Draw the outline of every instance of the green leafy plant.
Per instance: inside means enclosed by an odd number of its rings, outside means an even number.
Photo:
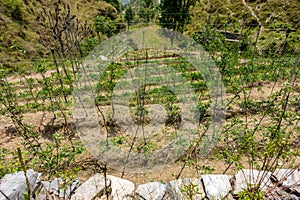
[[[263,191],[260,190],[259,187],[255,186],[248,186],[248,188],[246,189],[242,189],[244,190],[239,193],[238,192],[239,199],[244,200],[254,200],[252,199],[258,200],[262,200],[264,199],[264,195]]]
[[[117,145],[122,145],[124,143],[124,139],[123,136],[117,136],[115,137],[110,139],[112,143],[112,144]]]
[[[159,19],[160,24],[163,28],[167,28],[175,30],[183,33],[185,24],[189,22],[191,16],[190,11],[191,8],[196,5],[197,0],[178,1],[166,0],[162,0],[160,5],[161,15]]]
[[[6,174],[12,173],[17,171],[21,170],[21,166],[17,157],[17,156],[16,152],[10,152],[6,149],[5,148],[1,148],[0,151],[0,178],[1,178]]]
[[[141,140],[138,142],[136,150],[140,153],[142,153],[146,155],[147,156],[153,151],[156,149],[156,146],[151,140],[147,139],[146,140],[144,139],[142,140]]]
[[[182,189],[181,190],[182,193],[185,194],[185,198],[189,199],[187,200],[192,200],[196,198],[195,195],[201,194],[200,190],[199,192],[198,184],[195,184],[191,182],[188,184],[184,185]]]
[[[125,11],[125,19],[127,23],[127,24],[129,30],[130,24],[131,24],[133,20],[135,15],[134,10],[130,7],[128,7]]]

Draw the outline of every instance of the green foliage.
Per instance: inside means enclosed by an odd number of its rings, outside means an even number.
[[[244,200],[254,200],[252,199],[259,200],[264,200],[264,195],[263,191],[260,190],[259,187],[255,186],[251,186],[246,189],[242,189],[244,190],[239,193],[238,192],[239,199]]]
[[[49,178],[57,176],[64,178],[64,175],[69,175],[76,174],[80,168],[74,168],[70,165],[75,162],[76,155],[81,154],[83,150],[83,146],[80,142],[76,142],[72,144],[63,144],[63,136],[58,134],[53,134],[52,136],[53,142],[46,144],[44,148],[40,151],[35,152],[37,156],[33,160],[33,165],[41,171],[46,173]]]
[[[194,196],[202,193],[199,191],[198,184],[195,184],[191,182],[189,184],[185,185],[184,186],[181,190],[181,192],[186,196],[184,197],[188,200],[192,200],[197,198]]]
[[[154,17],[155,16],[157,9],[156,11],[155,2],[154,4],[153,0],[143,0],[140,5],[139,10],[139,17],[146,23],[150,22]]]
[[[3,176],[4,174],[19,170],[24,170],[29,168],[33,168],[38,171],[46,173],[49,178],[54,176],[67,177],[72,176],[80,169],[77,167],[71,167],[75,162],[75,157],[83,151],[81,143],[72,141],[72,137],[70,135],[69,123],[66,118],[67,114],[63,107],[68,105],[68,101],[63,103],[62,99],[64,92],[55,86],[59,85],[59,80],[63,80],[63,85],[68,85],[69,83],[65,77],[57,76],[54,74],[50,77],[46,77],[47,68],[41,63],[36,70],[41,74],[41,78],[28,78],[24,75],[24,81],[19,82],[23,87],[23,94],[26,94],[26,98],[27,105],[31,105],[25,110],[23,106],[20,105],[20,100],[23,100],[24,96],[20,96],[15,88],[15,83],[8,82],[6,79],[8,75],[7,70],[1,68],[0,79],[0,92],[1,112],[5,112],[8,117],[14,122],[17,135],[22,138],[22,154],[20,148],[18,154],[16,154],[16,159],[6,159],[8,156],[8,151],[4,149],[1,149],[2,152],[0,160],[0,167],[1,165],[0,175]],[[52,128],[50,132],[45,131],[51,136],[50,141],[42,144],[41,139],[43,135],[39,128],[25,122],[23,115],[24,112],[33,111],[38,107],[40,109],[44,111],[47,109],[46,103],[49,99],[50,104],[49,106],[55,118],[63,117],[65,123],[58,128],[54,127],[58,125],[50,124],[44,125]],[[20,71],[20,77],[23,72]],[[65,93],[69,95],[71,93]],[[36,104],[36,107],[32,106]]]
[[[81,44],[81,48],[83,55],[83,56],[87,56],[89,52],[90,53],[98,44],[99,46],[99,41],[94,37],[89,37],[85,38],[83,43]]]
[[[206,29],[202,32],[196,32],[193,37],[195,41],[199,42],[207,51],[212,52],[218,51],[219,52],[226,48],[225,42],[225,38],[221,34],[217,32],[208,25],[204,28]]]
[[[119,11],[120,13],[122,6],[120,0],[105,0],[106,2],[110,4],[118,10],[116,11]]]
[[[118,32],[120,31],[117,26],[114,22],[114,21],[107,17],[103,16],[98,16],[100,17],[96,17],[94,20],[95,31],[103,36],[111,37],[112,36]]]
[[[105,91],[108,97],[110,98],[113,92],[113,90],[117,82],[117,80],[121,78],[121,77],[128,71],[121,68],[123,68],[122,64],[118,63],[112,63],[108,66],[107,66],[106,70],[102,75],[102,76],[97,86],[97,90],[100,94],[101,91]]]
[[[124,139],[123,136],[118,136],[114,137],[110,139],[112,143],[112,144],[117,145],[122,145],[124,143]]]
[[[196,4],[197,0],[183,0],[185,1],[179,0],[162,0],[160,6],[161,15],[159,19],[159,24],[160,22],[161,27],[166,28],[172,29],[177,31],[182,32],[184,31],[184,27],[190,20],[190,9]]]
[[[15,20],[19,21],[23,21],[23,17],[24,13],[22,1],[20,0],[1,0],[1,2],[5,9],[5,12],[9,15]]]
[[[144,103],[138,101],[137,104],[138,105],[134,107],[133,118],[136,123],[140,125],[146,125],[149,120],[147,117],[147,116],[149,112],[146,107],[146,106],[142,104]]]
[[[128,30],[129,28],[129,27],[133,20],[135,15],[134,10],[129,6],[125,11],[125,19],[128,25]]]
[[[7,174],[22,170],[21,169],[21,166],[17,157],[17,153],[15,152],[10,152],[6,149],[5,148],[1,148],[0,151],[0,178],[1,178],[6,174]]]
[[[288,80],[299,80],[299,73],[293,53],[295,48],[293,44],[299,42],[297,35],[286,37],[287,41],[283,42],[284,34],[279,31],[270,38],[265,33],[268,29],[264,30],[259,40],[263,40],[264,48],[255,47],[255,39],[256,29],[252,27],[244,27],[238,42],[231,42],[226,39],[225,35],[216,30],[224,28],[238,33],[243,25],[229,24],[223,19],[213,19],[204,27],[204,31],[197,31],[194,35],[194,39],[204,46],[205,50],[209,51],[220,70],[229,98],[227,106],[229,115],[218,147],[213,156],[238,169],[242,169],[248,166],[252,169],[271,171],[279,167],[279,162],[288,163],[293,162],[299,154],[299,150],[295,144],[294,132],[300,130],[298,124],[299,99],[295,82],[281,86]],[[11,118],[20,137],[24,148],[22,153],[27,165],[47,174],[49,177],[58,176],[70,181],[80,169],[75,159],[83,150],[82,145],[72,139],[76,131],[70,128],[70,118],[71,94],[76,73],[82,65],[71,57],[64,57],[64,52],[55,52],[54,56],[61,55],[55,64],[50,65],[46,62],[39,63],[33,70],[39,78],[27,78],[31,71],[27,73],[20,69],[19,74],[22,80],[17,82],[9,82],[12,72],[0,64],[0,91],[1,113]],[[149,62],[159,65],[166,65],[178,71],[193,87],[198,98],[198,109],[200,117],[201,127],[207,128],[211,117],[210,100],[205,80],[192,66],[170,53],[160,52],[152,53],[156,50],[151,49],[147,54],[147,61],[144,61],[145,52],[131,52],[122,57],[120,63],[113,63],[107,67],[101,78],[95,74],[89,75],[88,79],[98,80],[96,102],[97,107],[109,105],[114,88],[117,83],[130,85],[130,81],[119,81],[126,72],[142,63]],[[145,125],[149,122],[147,106],[153,104],[160,104],[164,106],[167,114],[166,127],[163,134],[168,137],[166,141],[177,137],[176,129],[180,126],[181,118],[181,111],[175,94],[167,88],[153,84],[148,84],[138,90],[132,95],[129,103],[134,121],[139,125]],[[175,29],[182,32],[191,18],[190,9],[195,5],[196,1],[173,1],[163,0],[161,7],[162,16],[160,20],[161,26]],[[94,18],[94,27],[99,36],[97,41],[93,34],[83,38],[84,43],[77,46],[84,56],[102,40],[115,34],[121,30],[114,17],[106,15]],[[0,176],[16,171],[21,170],[21,165],[14,153],[1,148],[0,155]],[[200,151],[197,141],[201,139],[202,129],[199,129],[199,137],[195,142],[195,147],[185,155],[188,159],[183,159],[190,169],[194,167],[198,173],[210,173],[215,170],[211,167],[199,165],[198,158]],[[23,113],[36,111],[50,111],[53,116],[50,123],[42,127],[37,127],[25,122]],[[144,13],[139,20],[130,6],[125,12],[125,18],[129,26],[135,19],[141,22],[150,22],[155,6],[151,0],[144,0],[142,5]],[[161,146],[159,138],[138,138],[132,149],[148,156]],[[264,194],[260,191],[258,185],[250,186],[239,194],[241,199],[262,199]],[[251,94],[258,92],[270,82],[276,86],[273,93],[263,100],[252,99]],[[128,135],[111,135],[109,141],[114,145],[121,147],[128,145]],[[110,134],[116,125],[112,113],[108,117],[104,116],[103,126]],[[197,192],[195,186],[191,184],[184,187],[182,191],[191,200]],[[11,43],[9,49],[14,50],[22,50],[16,41]],[[181,137],[176,144],[184,146],[189,144]],[[180,2],[191,2],[187,11]],[[280,28],[291,28],[284,24],[274,24]],[[7,42],[2,42],[6,37],[1,35],[0,39],[4,46]],[[38,129],[48,127],[50,131],[42,131]],[[48,140],[44,143],[40,140],[46,136]],[[16,1],[5,1],[11,3]],[[173,129],[168,132],[168,128]]]
[[[23,196],[24,194],[24,200],[30,200],[31,199],[29,194],[27,193],[29,192],[24,192]]]
[[[148,140],[150,139],[146,140],[145,139],[143,140],[138,141],[136,149],[139,153],[143,153],[146,157],[147,156],[152,152],[155,150],[156,150],[156,146],[152,141]]]

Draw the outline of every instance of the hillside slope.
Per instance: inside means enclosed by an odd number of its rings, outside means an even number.
[[[201,0],[193,9],[191,12],[193,15],[190,23],[186,27],[186,33],[192,36],[196,32],[206,29],[208,27],[219,30],[233,32],[238,34],[246,32],[253,42],[255,42],[258,31],[260,25],[261,27],[258,39],[258,46],[261,51],[275,51],[281,48],[284,43],[289,46],[292,52],[300,48],[300,8],[300,0],[234,0]],[[286,43],[286,39],[287,39],[288,43]],[[286,38],[288,33],[288,38]]]
[[[37,16],[42,12],[42,8],[46,8],[48,10],[54,11],[54,3],[46,0],[37,0],[33,1],[23,0],[0,0],[0,56],[2,65],[4,66],[13,68],[19,66],[25,65],[43,57],[47,57],[48,50],[43,46],[39,40],[39,36],[38,34],[40,27],[37,22]],[[66,5],[70,5],[71,14],[76,15],[76,17],[82,24],[86,20],[88,24],[92,24],[92,20],[97,16],[104,12],[105,13],[117,13],[116,9],[104,1],[99,1],[77,0],[73,1],[67,0],[60,1]]]
[[[300,1],[296,0],[291,0],[287,1],[283,0],[229,0],[226,1],[222,0],[201,0],[195,7],[192,11],[193,15],[194,14],[191,25],[189,28],[190,29],[194,28],[195,29],[199,28],[204,25],[207,21],[208,16],[209,12],[211,16],[211,23],[219,24],[220,26],[229,23],[235,23],[256,26],[260,24],[264,26],[269,28],[280,27],[286,28],[297,29],[300,27]]]
[[[193,15],[190,23],[186,27],[186,33],[192,36],[194,32],[201,31],[209,24],[213,27],[220,30],[226,30],[231,32],[240,33],[243,26],[250,28],[250,34],[255,37],[258,25],[262,25],[263,30],[259,42],[263,44],[267,49],[274,44],[274,39],[277,46],[284,42],[286,34],[286,30],[292,30],[290,40],[295,48],[299,48],[300,38],[299,34],[300,20],[300,0],[238,0],[202,0],[190,11]],[[54,10],[53,2],[48,0],[0,0],[0,56],[2,65],[11,68],[29,64],[40,58],[49,58],[48,54],[49,50],[44,47],[40,41],[38,33],[40,29],[35,18],[42,12],[43,7],[49,10]],[[117,10],[114,7],[102,0],[61,0],[66,5],[70,5],[72,14],[75,14],[80,23],[86,21],[91,25],[93,19],[97,16],[109,13],[117,14]],[[266,30],[271,30],[273,31],[266,34]]]

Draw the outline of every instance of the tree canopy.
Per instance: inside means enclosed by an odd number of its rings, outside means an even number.
[[[139,14],[140,18],[142,18],[144,22],[148,23],[152,18],[153,20],[153,18],[155,14],[155,4],[153,0],[143,0],[142,2],[141,0]]]
[[[122,8],[121,3],[119,0],[105,0],[106,2],[111,4],[113,6],[119,11],[121,11],[121,6]]]
[[[159,19],[159,21],[160,25],[164,28],[168,28],[181,32],[183,32],[185,24],[189,22],[190,18],[190,14],[189,9],[195,5],[198,0],[162,0],[160,5],[161,15]]]
[[[134,13],[133,9],[129,6],[125,11],[125,19],[128,25],[128,29],[130,24],[134,18],[135,13]]]

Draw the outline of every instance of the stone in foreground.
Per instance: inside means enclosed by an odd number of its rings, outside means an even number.
[[[204,190],[201,182],[201,178],[197,179],[198,178],[183,178],[185,179],[180,179],[169,182],[167,186],[167,192],[166,199],[170,199],[183,200],[190,198],[197,200],[200,200],[204,198],[205,196]]]
[[[23,171],[19,172],[17,172],[12,174],[8,174],[3,177],[0,182],[0,189],[1,191],[0,196],[0,200],[7,200],[7,198],[13,200],[23,200],[24,198],[24,193],[27,192],[27,188],[25,175]],[[39,180],[41,174],[34,171],[35,170],[29,169],[31,170],[27,170],[26,175],[27,175],[31,191],[34,189],[35,185]]]
[[[131,181],[108,175],[108,179],[110,182],[111,192],[110,196],[111,196],[113,200],[131,200],[134,194],[135,186]]]
[[[247,188],[249,184],[254,185],[261,183],[260,184],[260,188],[262,191],[266,191],[268,187],[272,184],[270,179],[271,175],[271,173],[266,171],[260,171],[252,169],[245,169],[237,172],[237,173],[235,176],[236,181],[235,186],[234,194],[236,194]]]
[[[105,187],[105,180],[104,176],[98,173],[94,175],[94,176],[90,178],[74,191],[76,192],[71,196],[71,200],[89,200],[97,198],[95,197],[100,197],[104,193]],[[108,187],[110,183],[108,179],[107,184]]]
[[[49,199],[51,195],[55,195],[57,197],[64,199],[69,199],[71,194],[72,194],[77,187],[79,183],[79,181],[75,181],[70,185],[65,186],[65,189],[62,189],[65,183],[63,179],[59,178],[56,178],[50,182],[46,181],[42,181],[41,184],[41,188],[39,193],[37,197],[36,196],[36,200],[40,200]]]
[[[232,189],[230,182],[230,180],[232,177],[233,176],[224,175],[220,175],[214,174],[216,175],[202,175],[202,179],[204,190],[206,195],[209,199],[220,200],[225,198]]]
[[[147,200],[160,200],[164,197],[166,189],[166,185],[158,182],[149,182],[151,183],[142,184],[144,185],[139,185],[136,191],[136,193],[144,199]]]
[[[300,171],[297,169],[276,169],[273,174],[282,185],[284,187],[291,188],[289,189],[297,191],[297,193],[300,193]]]

